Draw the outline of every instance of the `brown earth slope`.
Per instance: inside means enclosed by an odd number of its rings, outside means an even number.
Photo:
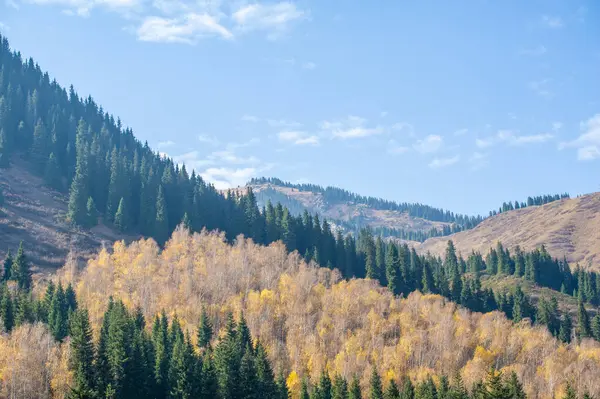
[[[506,212],[487,219],[473,229],[454,234],[450,236],[429,239],[416,247],[423,252],[429,251],[434,254],[443,255],[448,239],[452,239],[457,249],[465,256],[473,249],[484,254],[499,241],[505,246],[512,249],[519,244],[523,250],[531,250],[544,244],[551,255],[558,258],[565,256],[572,266],[578,263],[582,267],[600,271],[600,193],[594,193],[575,198],[562,200],[543,205]]]
[[[34,271],[63,266],[70,250],[79,260],[88,258],[104,245],[111,246],[115,240],[126,238],[101,224],[90,230],[79,229],[65,223],[68,197],[66,195],[47,188],[43,184],[42,179],[29,173],[17,158],[9,169],[0,169],[0,183],[5,199],[4,205],[0,210],[0,260],[4,259],[8,249],[15,253],[21,240]]]

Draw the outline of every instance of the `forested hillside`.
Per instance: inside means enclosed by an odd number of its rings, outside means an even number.
[[[417,203],[399,203],[379,198],[362,196],[337,187],[324,187],[312,184],[294,184],[275,178],[263,178],[252,179],[246,186],[253,189],[259,205],[265,204],[269,201],[284,204],[294,216],[300,214],[305,210],[325,216],[349,233],[357,234],[360,229],[367,227],[371,228],[375,234],[412,241],[424,241],[429,238],[448,235],[473,228],[483,221],[485,217],[463,215]],[[560,194],[528,197],[526,201],[505,202],[496,210],[490,210],[489,216],[516,209],[540,205],[569,197],[568,193]]]
[[[192,235],[180,228],[162,251],[151,239],[130,244],[116,243],[111,253],[103,250],[80,274],[66,267],[44,293],[32,316],[48,321],[48,326],[23,324],[0,338],[4,356],[0,360],[4,393],[16,396],[36,392],[41,397],[73,391],[78,394],[94,389],[118,397],[163,397],[233,397],[248,398],[248,392],[262,392],[258,397],[280,398],[285,389],[294,398],[316,397],[355,398],[431,398],[432,392],[443,397],[505,398],[522,397],[572,397],[576,392],[600,395],[600,344],[585,338],[563,345],[544,328],[533,326],[525,319],[515,324],[498,312],[472,313],[436,295],[411,294],[402,300],[372,280],[341,280],[337,272],[306,264],[297,253],[289,254],[281,242],[264,248],[240,237],[231,247],[222,235],[205,233]],[[71,324],[65,324],[70,313]]]

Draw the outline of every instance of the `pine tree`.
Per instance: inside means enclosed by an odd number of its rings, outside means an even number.
[[[3,270],[2,281],[7,281],[11,279],[13,279],[12,278],[13,259],[9,248],[7,252],[7,254],[3,264]]]
[[[2,325],[5,331],[10,332],[14,325],[14,315],[13,304],[9,293],[5,284],[2,288],[2,295],[0,295],[0,316],[2,320]]]
[[[563,399],[577,399],[578,397],[577,393],[573,387],[573,386],[570,381],[568,381],[566,386],[565,393],[563,397]]]
[[[86,225],[89,227],[93,227],[97,225],[98,223],[98,214],[95,203],[92,197],[89,197],[87,201],[86,210],[86,217],[87,221]]]
[[[59,283],[53,294],[48,315],[48,322],[49,328],[54,337],[57,341],[61,341],[68,335],[68,305],[66,301],[65,293],[61,283]]]
[[[114,223],[118,230],[122,232],[126,231],[129,227],[128,216],[128,212],[126,208],[125,201],[123,197],[121,197],[117,210],[114,217]]]
[[[559,334],[559,339],[564,342],[568,343],[571,342],[572,330],[572,323],[570,315],[566,313],[561,320]]]
[[[86,222],[86,202],[89,195],[88,173],[89,172],[87,156],[86,133],[85,123],[81,120],[77,129],[76,144],[76,164],[75,175],[72,181],[70,189],[67,217],[68,222],[83,226]]]
[[[319,399],[331,399],[332,397],[332,384],[329,375],[325,369],[323,369],[320,378],[318,387],[319,395]]]
[[[240,393],[239,398],[256,399],[262,397],[258,389],[258,382],[254,357],[251,346],[247,346],[244,354],[241,360],[239,373],[238,388]]]
[[[348,399],[362,399],[362,394],[360,385],[360,381],[356,375],[354,375],[352,380],[350,384],[348,395]]]
[[[308,384],[305,376],[303,379],[302,377],[301,387],[299,397],[299,399],[310,399],[309,391],[308,390]],[[360,399],[360,396],[357,398]]]
[[[391,292],[397,295],[400,293],[403,287],[401,285],[401,279],[399,267],[398,252],[396,245],[390,243],[387,248],[386,252],[385,263],[385,270],[387,285]]]
[[[212,358],[210,348],[205,352],[202,363],[201,380],[201,386],[199,398],[202,399],[212,399],[218,397],[218,382],[216,372]]]
[[[263,346],[259,341],[256,346],[255,351],[255,365],[257,384],[257,392],[259,392],[261,398],[270,399],[279,399],[281,394],[280,391],[285,385],[285,380],[283,380],[283,387],[275,383],[275,378],[265,350]],[[283,378],[283,374],[279,377]],[[279,383],[281,384],[281,379]]]
[[[347,399],[348,395],[348,388],[346,380],[340,375],[336,374],[333,384],[332,389],[332,399]]]
[[[32,283],[32,278],[29,263],[25,255],[23,247],[23,242],[21,241],[16,257],[13,262],[12,269],[12,276],[17,282],[19,289],[28,291],[31,287]]]
[[[394,380],[392,378],[389,383],[385,393],[384,396],[385,399],[399,399],[400,397],[400,393],[398,388]]]
[[[169,384],[170,388],[169,393],[169,397],[175,399],[188,399],[192,398],[192,387],[193,377],[192,373],[193,369],[193,353],[189,353],[187,349],[188,348],[181,335],[177,335],[176,339],[173,345],[173,349],[170,361],[168,376],[169,376]]]
[[[207,348],[210,344],[213,334],[213,328],[205,308],[203,305],[198,329],[197,334],[198,347],[202,349],[203,348]]]
[[[375,367],[373,367],[371,376],[370,380],[370,384],[369,399],[383,399],[382,385],[380,376]]]
[[[591,325],[591,332],[593,336],[596,340],[600,341],[600,314],[596,314],[592,320]]]
[[[592,336],[590,323],[589,316],[583,304],[583,301],[580,299],[578,303],[578,307],[577,334],[579,338],[587,338]]]
[[[154,236],[160,244],[164,244],[167,241],[169,233],[169,226],[167,206],[165,198],[164,191],[162,185],[160,185],[158,191],[156,206],[156,214],[154,232]]]
[[[493,399],[503,399],[508,397],[506,388],[503,383],[502,378],[502,373],[497,371],[492,367],[488,372],[485,383],[485,388],[487,392],[486,398]]]
[[[78,393],[84,397],[94,397],[95,381],[94,359],[95,359],[92,331],[89,321],[88,313],[86,309],[80,309],[73,314],[70,321],[70,330],[71,334],[70,345],[71,350],[70,363],[70,368],[73,372],[73,387]]]
[[[512,399],[527,399],[521,383],[518,378],[516,373],[513,371],[508,379],[506,388],[507,396],[505,397]]]
[[[283,370],[280,370],[276,383],[277,391],[278,395],[278,399],[287,399],[290,397],[290,393],[288,389],[285,377]]]

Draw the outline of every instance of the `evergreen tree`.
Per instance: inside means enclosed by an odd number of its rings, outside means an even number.
[[[290,393],[288,389],[285,377],[283,370],[280,370],[276,383],[277,390],[278,396],[276,396],[280,399],[287,399],[290,397]]]
[[[60,281],[53,295],[48,315],[48,324],[51,332],[56,340],[61,341],[68,335],[68,306],[64,290]]]
[[[125,201],[123,197],[121,197],[117,210],[114,217],[114,224],[117,229],[122,232],[126,231],[129,225],[128,222],[128,213],[126,208]]]
[[[347,399],[348,395],[348,388],[346,380],[340,375],[336,373],[332,387],[332,399]]]
[[[86,309],[80,309],[73,314],[70,321],[70,346],[71,350],[70,363],[70,368],[73,372],[73,387],[78,393],[84,397],[94,397],[95,379],[94,360],[95,358],[92,331],[89,321],[88,313]]]
[[[510,376],[507,382],[506,390],[507,396],[505,397],[512,399],[527,399],[521,383],[518,378],[516,373],[513,371]]]
[[[299,399],[310,399],[310,397],[308,389],[308,384],[306,378],[304,377],[301,382],[301,387],[299,397]],[[358,398],[360,399],[360,395]]]
[[[92,197],[89,197],[87,201],[86,210],[86,217],[87,221],[86,225],[90,227],[95,227],[98,223],[98,214],[95,203]]]
[[[255,353],[256,353],[255,358],[256,383],[257,391],[260,395],[261,398],[270,399],[280,399],[282,394],[283,389],[288,390],[285,386],[285,381],[282,374],[279,380],[279,384],[276,384],[274,375],[265,350],[263,346],[259,341],[256,346]],[[281,385],[281,379],[283,379],[283,385]]]
[[[212,358],[210,348],[205,352],[202,363],[201,380],[200,399],[210,399],[218,397],[218,382],[217,377]]]
[[[14,325],[14,315],[13,304],[9,293],[5,284],[2,288],[2,294],[0,297],[0,316],[2,320],[2,325],[5,331],[10,332]]]
[[[188,399],[192,398],[193,368],[194,355],[188,351],[188,347],[181,335],[177,335],[176,339],[174,343],[170,361],[168,376],[169,376],[169,384],[170,388],[169,393],[169,398]]]
[[[29,263],[24,252],[23,246],[23,242],[21,240],[17,254],[13,262],[12,267],[12,276],[17,282],[19,289],[28,291],[31,287],[32,283],[32,278]]]
[[[163,244],[167,241],[169,233],[169,225],[167,207],[164,193],[162,185],[159,185],[156,206],[156,215],[155,220],[154,235],[159,243]]]
[[[355,375],[354,375],[350,384],[349,390],[348,393],[348,399],[362,399],[362,395],[361,391],[360,382],[357,376]]]
[[[385,399],[399,399],[400,397],[400,393],[398,388],[394,380],[392,378],[389,383],[385,393],[384,396]]]
[[[565,393],[563,397],[563,399],[577,399],[578,397],[577,393],[573,387],[573,386],[570,381],[568,381],[566,386]]]
[[[572,323],[570,315],[566,313],[561,320],[559,334],[559,339],[564,342],[568,342],[567,343],[571,342],[572,330]]]
[[[7,254],[3,264],[3,270],[2,281],[6,281],[12,279],[12,278],[13,259],[9,248],[7,252]]]
[[[372,370],[370,381],[369,399],[383,399],[383,395],[381,379],[375,367],[373,367]]]
[[[578,307],[577,334],[580,339],[590,337],[592,336],[590,323],[589,316],[583,304],[583,301],[580,299],[578,303]]]
[[[205,307],[203,306],[198,329],[197,335],[198,347],[201,348],[207,348],[210,344],[213,334],[213,328],[207,313]]]
[[[252,348],[248,345],[241,360],[239,374],[239,382],[238,380],[240,394],[239,397],[244,398],[253,399],[262,397],[258,389],[258,382],[254,358]],[[235,393],[234,392],[235,397],[238,397]]]
[[[600,314],[596,314],[592,320],[591,325],[591,332],[593,336],[596,340],[600,341]]]
[[[485,383],[486,394],[486,398],[493,399],[502,399],[507,398],[508,393],[506,388],[503,383],[502,378],[502,373],[497,371],[492,367],[488,372]]]

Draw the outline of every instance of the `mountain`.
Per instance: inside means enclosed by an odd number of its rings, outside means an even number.
[[[529,251],[543,245],[552,256],[561,259],[565,257],[572,266],[578,264],[583,268],[600,271],[600,193],[594,193],[571,199],[564,199],[539,206],[534,206],[507,212],[488,218],[474,228],[442,238],[432,238],[417,246],[418,250],[423,253],[428,252],[439,255],[444,253],[447,241],[451,239],[459,252],[466,256],[473,250],[486,254],[499,241],[506,247],[512,250],[518,245],[521,249]]]
[[[293,214],[300,215],[305,210],[311,213],[317,213],[342,229],[346,232],[356,232],[363,227],[370,227],[377,234],[381,234],[387,237],[394,237],[406,240],[421,241],[428,237],[438,235],[447,235],[453,232],[472,227],[481,222],[482,218],[456,214],[448,211],[417,203],[398,203],[378,198],[362,196],[336,187],[323,187],[311,184],[292,184],[276,178],[262,178],[251,180],[245,188],[252,188],[256,196],[259,206],[264,206],[269,200],[274,204],[281,203],[289,209]]]

